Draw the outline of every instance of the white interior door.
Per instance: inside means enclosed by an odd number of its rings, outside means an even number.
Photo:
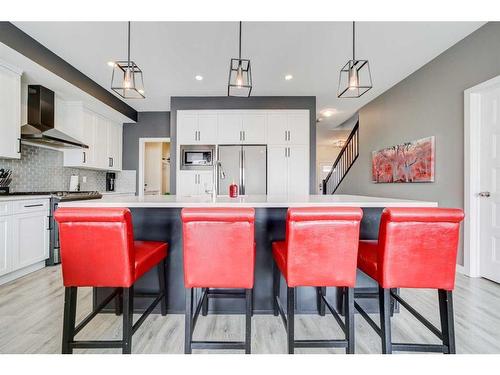
[[[481,140],[480,163],[481,167],[480,176],[480,181],[481,191],[478,197],[480,200],[480,272],[481,276],[500,283],[500,123],[499,119],[500,105],[500,88],[481,95]]]
[[[149,142],[145,144],[144,173],[144,193],[148,195],[156,195],[161,193],[162,185],[162,143],[158,142]]]

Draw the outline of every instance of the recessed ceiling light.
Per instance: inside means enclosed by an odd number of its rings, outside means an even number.
[[[203,80],[203,76],[199,75],[197,75],[196,74],[195,79],[199,81]]]
[[[326,109],[324,110],[323,110],[319,113],[324,117],[330,117],[334,115],[337,111],[334,109]]]
[[[115,62],[113,61],[108,61],[107,64],[108,66],[113,67],[115,66]]]
[[[285,75],[285,80],[288,80],[286,81],[293,79],[293,75],[289,74]]]

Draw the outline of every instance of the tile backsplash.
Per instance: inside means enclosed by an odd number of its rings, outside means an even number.
[[[70,175],[78,175],[80,182],[80,190],[90,190],[105,191],[105,186],[106,172],[63,167],[63,153],[59,151],[23,144],[22,147],[21,159],[0,159],[0,168],[8,169],[12,169],[12,182],[9,189],[14,192],[18,191],[46,191],[69,190]],[[120,173],[117,173],[117,190],[122,190],[126,187],[118,185]],[[135,191],[135,171],[134,171],[133,191]],[[124,178],[124,182],[128,184],[128,178]],[[86,177],[86,183],[83,183],[83,177]]]

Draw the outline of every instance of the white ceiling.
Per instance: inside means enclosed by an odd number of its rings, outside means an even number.
[[[481,26],[484,22],[361,22],[356,24],[357,36],[357,58],[369,59],[374,88],[359,99],[338,99],[336,95],[339,70],[351,56],[351,22],[251,22],[243,24],[243,58],[251,58],[253,78],[253,96],[280,95],[306,95],[317,96],[317,113],[326,108],[336,109],[336,114],[320,123],[321,127],[332,128],[340,124],[361,107]],[[147,96],[146,100],[126,100],[137,111],[154,111],[169,110],[171,96],[226,96],[229,61],[231,57],[237,57],[238,22],[132,22],[132,47],[131,58],[143,69]],[[54,52],[106,88],[110,88],[111,70],[107,61],[126,59],[126,22],[15,22],[16,25]],[[292,74],[294,78],[285,82],[284,74]],[[201,81],[194,80],[197,73],[205,78]]]

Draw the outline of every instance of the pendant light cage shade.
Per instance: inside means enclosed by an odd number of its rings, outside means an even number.
[[[358,98],[372,88],[372,79],[368,60],[349,60],[340,71],[338,90],[338,98]]]
[[[230,68],[228,86],[228,96],[245,97],[249,97],[251,93],[252,88],[252,84],[251,65],[250,60],[244,59],[232,58],[230,64]]]
[[[112,90],[125,99],[144,99],[145,96],[143,76],[142,70],[132,61],[116,61],[113,68],[111,87]]]

